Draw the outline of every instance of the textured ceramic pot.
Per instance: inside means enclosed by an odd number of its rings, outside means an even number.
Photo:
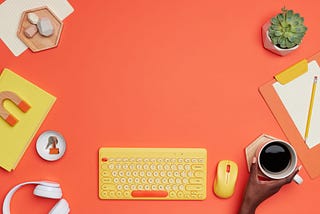
[[[277,46],[273,44],[269,36],[268,35],[268,29],[271,24],[269,21],[262,26],[262,34],[263,44],[265,48],[266,49],[272,52],[281,56],[284,56],[290,53],[295,50],[300,46],[298,45],[295,46],[295,47],[288,49],[282,49]]]

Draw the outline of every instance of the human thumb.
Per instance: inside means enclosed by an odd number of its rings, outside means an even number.
[[[252,162],[250,169],[250,174],[252,175],[256,175],[257,173],[257,161],[256,157],[253,157]]]

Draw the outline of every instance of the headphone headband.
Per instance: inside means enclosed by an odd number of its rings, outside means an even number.
[[[34,193],[36,195],[42,197],[58,199],[62,197],[62,192],[59,184],[55,182],[47,181],[32,181],[28,182],[25,182],[17,185],[10,190],[6,196],[4,200],[3,207],[2,212],[3,210],[3,214],[10,214],[10,204],[12,197],[17,190],[22,187],[26,185],[32,184],[39,185],[35,188]],[[65,203],[67,202],[64,199]]]

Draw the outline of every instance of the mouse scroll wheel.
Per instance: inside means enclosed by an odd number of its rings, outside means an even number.
[[[230,164],[228,164],[226,169],[226,173],[227,171],[229,174],[230,170]]]

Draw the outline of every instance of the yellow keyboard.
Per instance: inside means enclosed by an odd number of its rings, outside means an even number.
[[[122,199],[131,200],[204,200],[206,197],[207,153],[206,149],[196,148],[100,148],[99,153],[99,197],[102,199],[112,199],[118,200]]]

